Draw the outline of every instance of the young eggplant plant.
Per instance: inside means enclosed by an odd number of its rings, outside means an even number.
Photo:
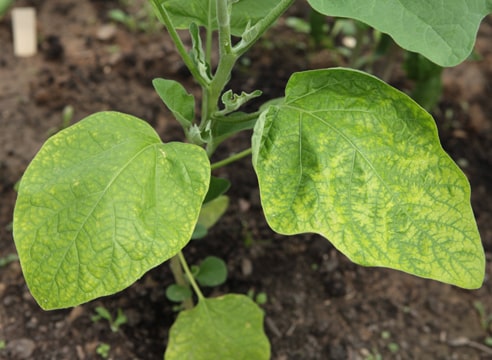
[[[129,286],[150,269],[170,259],[178,285],[191,286],[199,302],[194,306],[189,300],[171,328],[165,359],[269,359],[271,348],[263,330],[263,311],[246,295],[230,294],[215,298],[205,298],[181,251],[194,235],[216,221],[206,217],[205,208],[216,201],[223,209],[227,181],[210,175],[216,169],[250,154],[259,182],[261,202],[270,227],[280,234],[319,233],[354,262],[366,266],[384,266],[469,289],[480,288],[484,277],[485,257],[470,203],[470,187],[463,173],[442,149],[433,118],[406,95],[364,72],[338,68],[293,73],[285,89],[285,97],[249,114],[238,109],[261,92],[235,94],[226,88],[236,61],[270,28],[294,0],[151,0],[151,4],[171,36],[186,66],[202,89],[200,115],[195,114],[195,100],[178,81],[154,79],[154,88],[183,128],[187,142],[164,143],[146,122],[130,115],[114,112],[95,113],[50,138],[30,164],[21,180],[14,216],[14,237],[25,279],[34,298],[44,310],[75,306],[101,296],[112,294]],[[492,9],[491,0],[414,0],[410,1],[308,0],[309,4],[321,14],[358,19],[390,35],[402,48],[422,54],[441,66],[452,66],[464,60],[472,50],[479,23]],[[253,128],[251,149],[238,149],[237,154],[212,165],[208,160],[220,144],[235,133]],[[212,37],[218,36],[219,60],[216,68],[211,67]],[[187,50],[176,29],[188,29],[193,43]]]

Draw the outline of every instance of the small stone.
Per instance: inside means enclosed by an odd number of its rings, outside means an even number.
[[[35,342],[29,339],[23,338],[19,339],[15,339],[8,342],[6,348],[8,354],[10,354],[11,358],[20,359],[31,359],[36,346]]]
[[[253,270],[253,266],[251,260],[247,258],[243,258],[241,262],[241,266],[242,274],[245,276],[249,276],[252,274]]]
[[[97,31],[96,36],[98,40],[104,41],[108,41],[114,38],[116,35],[117,27],[113,24],[105,24],[107,25],[102,25]]]
[[[240,212],[246,213],[244,212],[246,212],[250,209],[251,205],[251,203],[245,199],[241,198],[240,198],[238,202]]]
[[[4,298],[3,303],[6,307],[10,306],[15,303],[18,302],[18,298],[14,296],[10,295],[9,295]]]

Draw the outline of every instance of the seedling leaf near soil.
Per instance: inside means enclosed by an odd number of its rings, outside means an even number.
[[[389,33],[399,45],[407,50],[420,53],[441,66],[454,66],[466,59],[471,53],[481,20],[492,11],[492,0],[486,0],[381,0],[372,0],[368,1],[354,0],[307,0],[315,10],[326,15],[353,18],[366,23],[384,33]]]
[[[72,306],[125,289],[152,268],[169,259],[177,287],[168,287],[167,294],[172,300],[182,301],[183,310],[171,330],[166,359],[268,359],[271,349],[263,331],[263,312],[248,296],[232,294],[210,299],[204,297],[199,286],[215,286],[226,280],[227,268],[223,260],[209,256],[193,273],[181,251],[192,237],[200,239],[227,209],[229,181],[210,176],[212,171],[253,153],[253,165],[259,180],[261,201],[268,222],[275,231],[285,234],[313,232],[323,235],[357,264],[389,267],[467,288],[479,288],[484,278],[485,257],[470,205],[470,188],[466,178],[441,147],[432,117],[410,98],[371,75],[348,69],[328,69],[296,73],[289,79],[284,98],[267,102],[251,113],[240,111],[242,105],[261,94],[261,89],[238,95],[226,88],[236,61],[247,51],[293,2],[293,0],[151,0],[152,6],[166,27],[190,73],[202,88],[200,114],[195,114],[195,98],[175,80],[156,79],[153,83],[161,99],[182,126],[188,143],[163,143],[149,125],[134,116],[113,112],[96,113],[50,138],[35,157],[22,178],[14,214],[14,237],[26,281],[35,299],[45,310]],[[455,64],[469,55],[479,22],[492,8],[491,0],[465,0],[434,1],[333,1],[309,0],[320,13],[358,18],[391,35],[404,48],[419,52],[442,66]],[[211,165],[209,159],[222,142],[238,132],[254,128],[251,149],[243,149]],[[188,51],[176,29],[188,29],[193,43]],[[218,65],[214,69],[210,58],[215,33],[219,50]]]
[[[253,359],[261,360],[270,358],[270,347],[267,337],[262,333],[264,312],[248,297],[244,295],[230,294],[221,297],[209,299],[202,299],[193,309],[181,312],[170,331],[170,339],[164,357],[168,360],[192,359],[197,360],[224,359],[242,359],[246,360]]]
[[[330,69],[293,74],[288,84],[284,103],[263,113],[256,126],[253,141],[253,162],[258,176],[263,209],[270,226],[277,232],[285,234],[315,232],[323,235],[354,262],[364,265],[387,266],[423,277],[437,279],[467,288],[480,287],[485,264],[478,231],[469,202],[470,190],[465,176],[442,149],[438,139],[436,126],[431,117],[411,99],[378,79],[358,71],[343,69]]]

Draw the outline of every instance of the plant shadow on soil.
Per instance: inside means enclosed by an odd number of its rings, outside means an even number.
[[[386,359],[492,359],[492,349],[484,345],[485,338],[492,335],[492,329],[482,327],[480,316],[473,304],[479,301],[487,312],[492,313],[491,255],[492,245],[492,103],[492,22],[489,17],[482,24],[476,47],[480,60],[467,62],[443,73],[444,92],[435,115],[444,147],[463,169],[472,184],[472,202],[488,259],[486,280],[481,290],[469,291],[385,269],[361,267],[353,264],[333,248],[327,240],[315,235],[285,237],[272,233],[262,215],[256,179],[248,158],[216,172],[232,181],[230,209],[205,240],[192,242],[184,251],[192,264],[209,255],[219,256],[228,263],[229,277],[226,284],[208,292],[212,296],[228,292],[265,292],[267,296],[265,327],[272,344],[272,359],[376,359],[378,355]],[[47,137],[60,126],[62,109],[68,104],[75,108],[75,121],[100,110],[118,110],[149,120],[165,141],[180,140],[183,134],[152,89],[151,78],[164,77],[180,80],[195,94],[199,93],[163,31],[155,33],[131,32],[121,26],[103,29],[109,22],[106,11],[119,5],[117,1],[75,0],[45,0],[41,1],[18,1],[19,5],[34,5],[38,12],[40,52],[32,58],[18,59],[13,57],[9,16],[0,21],[0,184],[0,259],[15,253],[10,225],[15,198],[14,186],[30,161]],[[95,349],[102,343],[110,344],[109,359],[161,359],[164,351],[169,328],[176,315],[165,296],[165,287],[173,281],[167,263],[155,268],[127,290],[71,309],[43,312],[32,298],[25,283],[17,260],[0,267],[0,342],[5,344],[0,350],[0,359],[99,359]],[[280,96],[290,73],[304,69],[334,65],[324,51],[316,52],[300,45],[306,38],[283,25],[282,21],[247,55],[251,65],[245,60],[233,75],[232,89],[250,91],[257,87],[264,91],[264,99]],[[120,307],[129,321],[116,333],[112,333],[107,323],[90,321],[96,306],[103,306],[115,314]],[[225,144],[217,155],[217,159],[249,146],[249,134],[241,134]],[[291,15],[306,16],[306,7],[301,3],[291,10]],[[396,75],[394,83],[402,83]]]

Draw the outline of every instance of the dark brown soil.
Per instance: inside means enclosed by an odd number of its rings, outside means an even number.
[[[285,238],[275,234],[268,228],[261,211],[256,180],[248,158],[218,172],[232,181],[231,206],[225,217],[206,239],[193,242],[184,250],[188,260],[193,263],[208,255],[220,256],[227,262],[230,274],[226,284],[213,291],[212,295],[227,292],[265,292],[267,296],[265,328],[272,342],[272,359],[492,359],[492,348],[484,344],[492,332],[488,318],[492,311],[491,255],[492,249],[492,46],[492,21],[489,17],[482,25],[476,47],[480,60],[466,62],[443,73],[444,92],[435,114],[444,147],[464,170],[472,185],[472,202],[488,259],[486,280],[481,290],[469,291],[390,270],[355,266],[323,239],[312,234]],[[108,23],[107,10],[120,6],[118,1],[78,0],[43,0],[38,1],[18,1],[19,5],[34,5],[38,11],[40,51],[35,57],[19,59],[13,56],[9,16],[0,21],[0,262],[15,254],[11,225],[15,196],[14,186],[30,161],[47,137],[61,126],[63,108],[69,104],[75,108],[74,122],[96,111],[111,109],[129,113],[150,121],[165,141],[182,139],[181,131],[152,89],[151,80],[156,77],[178,79],[198,95],[198,90],[176,54],[165,32],[132,32],[118,25],[106,41],[97,33]],[[96,350],[101,343],[110,344],[109,359],[161,359],[166,346],[168,330],[176,315],[163,292],[172,279],[167,263],[154,269],[126,291],[69,310],[45,312],[33,301],[25,283],[17,260],[0,265],[0,359],[98,359]],[[265,99],[282,95],[287,78],[294,71],[316,67],[337,65],[325,50],[316,50],[302,45],[303,36],[280,24],[255,47],[237,70],[231,86],[236,90],[263,89]],[[129,321],[116,333],[111,332],[107,322],[90,320],[96,306],[103,306],[114,313],[121,308]],[[243,134],[228,142],[217,157],[248,147],[249,135]],[[406,84],[396,70],[392,83]],[[474,306],[478,302],[487,312],[482,318]],[[293,10],[302,16],[305,8],[302,3]]]

